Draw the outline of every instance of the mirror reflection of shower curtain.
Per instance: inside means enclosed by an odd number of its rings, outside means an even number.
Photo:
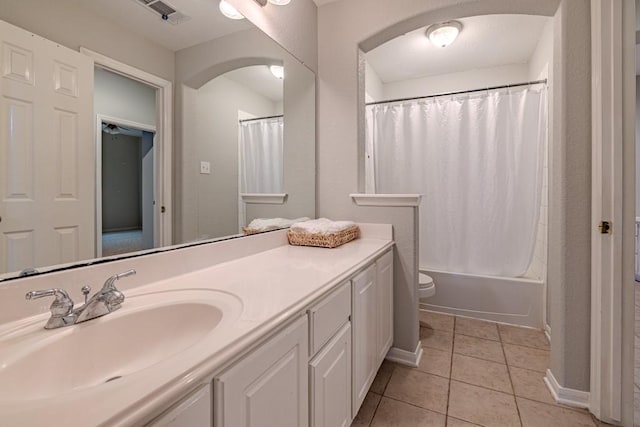
[[[253,120],[240,123],[241,186],[241,193],[284,193],[283,172],[283,117],[274,118]]]
[[[510,277],[521,276],[526,272],[533,257],[540,208],[543,166],[543,153],[547,135],[547,110],[546,89],[513,89],[476,93],[454,97],[448,96],[398,103],[367,106],[366,189],[377,193],[418,193],[423,195],[420,207],[419,231],[420,268]]]

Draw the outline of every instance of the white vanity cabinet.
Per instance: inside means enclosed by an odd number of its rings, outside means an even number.
[[[376,261],[376,273],[377,301],[378,305],[377,316],[377,338],[376,342],[377,350],[377,359],[378,365],[382,363],[393,342],[393,251],[388,251]]]
[[[353,278],[352,292],[353,354],[352,416],[355,417],[362,404],[380,366],[392,344],[393,338],[393,251],[388,251],[373,264]]]
[[[307,316],[302,316],[291,325],[257,348],[214,380],[214,418],[216,427],[304,427],[308,425],[308,343]]]
[[[207,427],[212,425],[211,397],[211,386],[208,384],[202,386],[166,412],[147,425],[147,427]]]
[[[214,379],[214,427],[348,427],[358,411],[393,340],[393,253],[390,249],[351,279],[344,282],[310,305],[305,316],[300,317],[283,330],[255,348]]]
[[[350,317],[351,311],[351,282],[347,281],[308,311],[310,320],[310,354],[312,358],[309,364],[310,392],[309,398],[310,404],[310,421],[311,427],[348,427],[351,422],[351,398],[352,346]]]

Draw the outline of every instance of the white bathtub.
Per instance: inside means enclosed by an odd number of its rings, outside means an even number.
[[[486,276],[421,269],[420,272],[425,273],[433,278],[437,293],[419,304],[421,308],[436,311],[494,321],[538,328],[543,328],[543,320],[544,282],[538,279],[524,278],[510,278]]]

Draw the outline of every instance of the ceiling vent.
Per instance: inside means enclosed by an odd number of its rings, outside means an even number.
[[[178,11],[166,2],[161,0],[133,0],[135,1],[146,9],[150,11],[163,20],[171,23],[175,25],[185,22],[191,19],[191,18]]]

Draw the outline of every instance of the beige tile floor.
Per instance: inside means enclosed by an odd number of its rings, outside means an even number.
[[[546,427],[599,426],[599,422],[586,411],[556,404],[542,380],[549,362],[549,343],[542,331],[422,311],[420,334],[423,347],[423,355],[420,367],[410,368],[385,361],[380,369],[360,411],[351,426],[408,426],[449,426]]]

